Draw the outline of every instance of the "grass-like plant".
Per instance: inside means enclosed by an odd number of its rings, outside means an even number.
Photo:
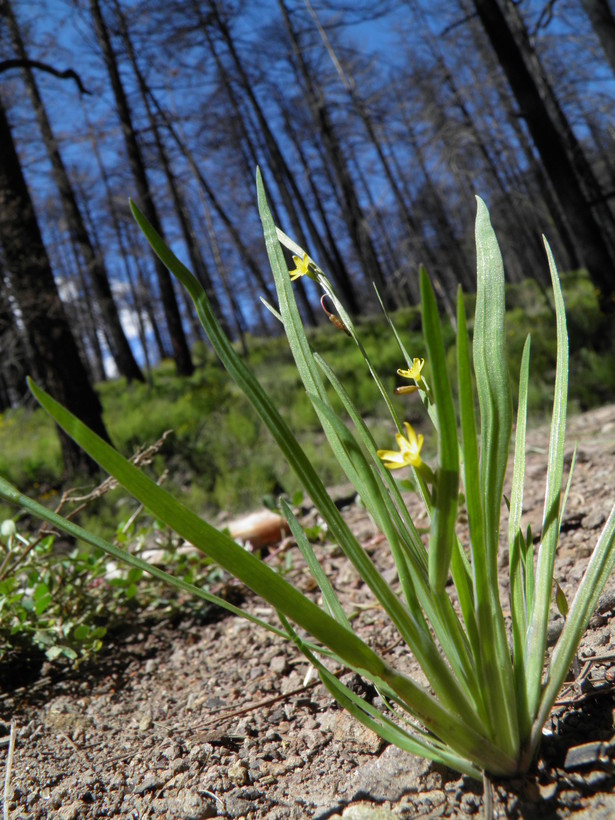
[[[306,252],[275,227],[259,174],[258,200],[268,254],[276,285],[278,305],[270,308],[283,324],[300,376],[334,454],[388,543],[396,566],[398,583],[388,583],[348,527],[280,412],[225,336],[198,281],[171,252],[134,204],[134,216],[158,256],[190,293],[203,326],[223,364],[254,406],[338,543],[424,672],[428,687],[395,668],[356,634],[336,592],[288,503],[280,501],[293,534],[322,595],[322,607],[304,595],[268,565],[190,511],[99,438],[34,383],[30,388],[42,406],[102,467],[160,519],[271,604],[280,623],[269,623],[158,569],[53,514],[0,479],[0,496],[114,556],[248,619],[293,642],[316,669],[325,687],[343,707],[387,741],[471,776],[512,776],[527,770],[537,752],[544,723],[567,674],[588,621],[615,561],[615,507],[596,545],[553,652],[547,652],[547,630],[554,586],[553,569],[568,487],[562,489],[568,372],[568,344],[564,306],[555,262],[547,245],[557,323],[558,357],[541,538],[537,551],[522,529],[526,421],[530,344],[527,340],[522,358],[508,529],[510,588],[510,624],[505,619],[498,579],[501,513],[513,422],[512,404],[504,348],[504,275],[501,257],[485,205],[479,199],[476,226],[478,274],[473,344],[469,342],[464,304],[460,294],[457,301],[457,410],[447,373],[441,323],[433,290],[425,270],[420,270],[423,334],[430,378],[423,374],[423,361],[407,353],[391,321],[400,352],[400,373],[423,400],[438,446],[437,464],[428,465],[422,452],[423,437],[401,420],[381,380],[365,354],[366,369],[379,386],[390,412],[399,450],[379,449],[360,413],[327,363],[310,346],[295,302],[292,279],[306,275],[321,286],[332,320],[363,350],[352,321],[325,275]],[[425,545],[407,509],[394,471],[406,467],[430,517],[429,540]],[[378,688],[381,709],[355,694],[331,670],[339,666],[355,672]],[[459,505],[463,503],[469,527],[468,543],[462,544],[457,534]],[[348,416],[343,420],[335,411],[326,384],[332,387]],[[293,252],[296,266],[290,276],[281,245]],[[480,413],[475,412],[475,389]]]

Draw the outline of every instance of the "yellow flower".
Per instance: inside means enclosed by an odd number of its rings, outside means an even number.
[[[420,467],[422,463],[420,454],[423,444],[424,438],[421,433],[418,438],[412,426],[407,422],[403,422],[407,433],[407,438],[397,432],[396,439],[399,448],[399,452],[387,450],[378,450],[377,455],[383,461],[386,468],[392,470],[402,468],[406,466]]]
[[[412,365],[408,370],[397,369],[398,375],[408,379],[413,379],[417,382],[421,382],[421,372],[424,366],[425,360],[420,358],[414,358]]]
[[[293,281],[305,275],[309,276],[310,278],[314,278],[309,266],[315,264],[306,253],[303,258],[293,255],[293,261],[297,267],[295,269],[289,272],[291,280]]]

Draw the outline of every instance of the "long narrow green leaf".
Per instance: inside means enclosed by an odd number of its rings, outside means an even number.
[[[508,534],[509,542],[509,563],[512,582],[522,567],[521,557],[516,553],[517,536],[522,524],[523,498],[523,493],[525,478],[525,457],[529,376],[530,349],[531,339],[528,335],[523,350],[520,370],[517,419],[515,440],[514,463],[510,501]],[[527,615],[522,579],[519,575],[519,585],[518,590],[523,596],[517,601],[520,606],[520,616],[526,621]],[[511,589],[512,598],[516,598],[515,590]]]
[[[472,777],[481,777],[481,772],[471,762],[454,754],[435,738],[417,730],[411,733],[399,726],[390,718],[346,686],[321,663],[311,650],[297,634],[282,615],[282,623],[286,626],[289,636],[309,661],[317,670],[322,681],[330,693],[338,703],[358,720],[385,740],[411,753],[423,756],[463,772]]]
[[[119,561],[146,572],[162,582],[208,603],[216,605],[236,615],[244,618],[280,636],[285,637],[285,633],[267,622],[242,610],[223,599],[170,574],[82,528],[76,524],[26,496],[0,476],[0,496],[8,502],[26,510],[35,517],[46,521],[69,535],[92,545]]]
[[[398,487],[391,474],[383,466],[377,455],[375,442],[344,388],[331,369],[321,357],[316,355],[316,360],[335,389],[359,434],[367,452],[371,457],[379,481],[380,497],[386,508],[382,517],[371,513],[388,539],[397,566],[404,566],[403,557],[398,554],[405,546],[408,550],[407,557],[412,567],[412,583],[417,592],[406,597],[411,609],[418,598],[449,661],[473,698],[478,698],[477,711],[481,711],[480,689],[478,685],[467,639],[447,594],[434,594],[427,577],[424,547],[411,519],[406,524],[408,516],[401,518],[393,498],[405,511],[405,506]],[[461,590],[460,597],[467,597],[468,592],[464,585],[460,585]],[[461,576],[465,576],[465,568],[460,566],[457,570]],[[456,544],[456,555],[461,548]]]
[[[551,274],[556,316],[557,338],[557,365],[550,439],[542,530],[542,536],[536,563],[534,604],[529,623],[526,652],[527,664],[526,684],[529,716],[533,718],[537,711],[541,695],[543,666],[546,648],[549,613],[553,586],[553,570],[561,523],[560,516],[560,505],[563,477],[565,433],[566,427],[569,361],[568,340],[565,307],[556,265],[550,247],[544,239]]]
[[[465,308],[462,292],[459,288],[457,302],[457,358],[460,413],[462,439],[464,487],[467,507],[474,582],[474,600],[476,627],[471,634],[480,682],[479,688],[484,694],[492,732],[496,734],[500,719],[498,715],[501,710],[505,695],[499,673],[499,654],[497,650],[497,626],[493,616],[493,596],[490,589],[487,567],[484,533],[483,498],[480,485],[476,478],[479,474],[479,461],[470,352]]]
[[[615,567],[615,506],[614,506],[591,556],[590,561],[571,605],[561,634],[552,655],[546,683],[542,692],[539,706],[533,726],[529,747],[530,755],[540,742],[541,731],[569,670],[581,639],[607,581]]]
[[[577,445],[575,444],[571,461],[569,473],[561,506],[560,521],[563,521],[565,517],[565,512],[572,483],[577,455]]]
[[[511,399],[505,350],[505,280],[502,258],[485,204],[477,196],[476,236],[477,256],[477,293],[473,348],[474,365],[481,416],[481,453],[480,474],[483,502],[488,570],[491,580],[497,576],[497,558],[502,490],[508,460],[512,421]]]
[[[282,511],[288,523],[299,548],[314,579],[320,588],[327,611],[341,624],[351,630],[351,625],[335,592],[329,579],[322,568],[306,535],[286,500],[282,497],[281,502]]]
[[[107,472],[112,476],[148,509],[154,510],[158,518],[276,608],[302,627],[352,665],[363,665],[364,661],[380,666],[382,661],[352,633],[342,627],[261,560],[238,545],[228,536],[214,528],[177,500],[94,433],[38,386],[29,381],[30,389],[37,400],[58,424]]]
[[[489,616],[493,621],[493,646],[487,650],[495,660],[494,674],[497,678],[501,697],[493,704],[497,707],[495,731],[503,746],[512,754],[519,748],[518,720],[514,689],[513,672],[498,587],[498,555],[500,514],[504,481],[509,453],[509,446],[512,427],[512,408],[505,349],[505,280],[503,263],[498,243],[484,202],[478,196],[475,234],[477,253],[477,292],[473,344],[473,360],[481,417],[479,481],[482,499],[485,570],[489,607],[479,619],[479,630]],[[486,601],[481,600],[478,605],[486,607]]]
[[[509,516],[509,569],[511,590],[510,598],[513,638],[514,671],[521,736],[527,738],[530,728],[530,722],[527,707],[525,681],[526,665],[525,650],[528,616],[527,574],[525,557],[527,549],[522,532],[523,493],[525,478],[525,460],[530,351],[530,336],[528,336],[523,349],[519,380],[519,388],[514,460]]]
[[[449,575],[450,562],[455,539],[455,531],[459,485],[459,456],[457,436],[457,424],[451,389],[447,374],[445,353],[440,320],[434,292],[425,269],[420,267],[420,283],[422,303],[423,333],[432,373],[432,387],[438,419],[438,437],[439,463],[436,474],[429,549],[429,578],[433,589],[438,592],[443,591]]]

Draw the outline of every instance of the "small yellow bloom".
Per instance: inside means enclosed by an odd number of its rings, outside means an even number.
[[[407,422],[403,422],[407,433],[407,438],[397,432],[396,439],[399,448],[399,452],[386,450],[378,450],[377,455],[383,461],[386,468],[392,470],[402,468],[406,466],[420,467],[422,463],[420,454],[423,444],[424,438],[421,433],[418,438],[412,426]]]
[[[313,275],[310,270],[310,265],[314,264],[313,262],[306,253],[302,259],[294,254],[292,258],[297,268],[289,272],[291,280],[293,281],[305,275],[306,275],[313,279]]]
[[[421,382],[421,372],[424,366],[425,360],[420,358],[414,358],[412,365],[408,370],[397,369],[397,373],[404,378],[415,380],[417,382]]]

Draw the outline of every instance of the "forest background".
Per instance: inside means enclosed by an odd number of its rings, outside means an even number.
[[[129,215],[128,196],[132,197],[203,284],[226,329],[257,368],[260,364],[292,413],[297,384],[261,339],[278,335],[279,325],[258,298],[275,303],[255,201],[254,167],[261,166],[277,224],[304,246],[330,276],[350,312],[368,318],[378,311],[374,282],[390,310],[406,310],[407,328],[416,330],[419,263],[426,264],[445,311],[452,304],[457,286],[474,291],[474,193],[486,199],[505,255],[507,275],[520,312],[538,329],[540,309],[550,318],[546,290],[548,273],[540,233],[547,235],[562,271],[584,271],[574,279],[578,311],[572,306],[571,345],[579,353],[577,386],[585,384],[581,405],[613,397],[612,314],[615,307],[615,123],[615,21],[609,0],[335,0],[206,0],[0,0],[0,407],[4,429],[1,469],[21,483],[52,476],[58,465],[26,454],[25,441],[41,431],[14,414],[28,402],[24,376],[29,373],[97,431],[127,449],[176,426],[176,449],[215,491],[218,505],[233,505],[249,467],[243,454],[260,436],[216,371],[191,305],[146,245]],[[296,284],[306,325],[328,325],[310,281]],[[64,470],[70,475],[89,465],[67,439],[61,439]],[[262,488],[280,488],[280,470],[269,463],[249,479]],[[116,423],[103,416],[99,396],[119,404]],[[157,388],[165,393],[154,414],[141,403]],[[216,409],[230,426],[226,441],[209,415]],[[215,458],[236,473],[220,483]],[[349,374],[356,363],[346,350],[341,357]],[[383,356],[377,327],[371,343]],[[374,411],[367,395],[361,407]]]

